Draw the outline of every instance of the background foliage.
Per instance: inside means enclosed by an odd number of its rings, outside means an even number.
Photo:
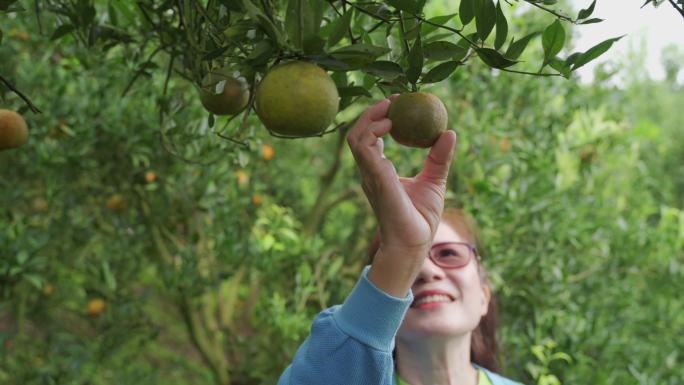
[[[251,114],[239,122],[205,116],[194,84],[208,63],[168,64],[183,46],[161,50],[159,62],[149,59],[159,35],[120,8],[113,12],[130,24],[90,38],[93,25],[107,31],[96,17],[64,27],[67,16],[44,11],[38,20],[30,2],[20,2],[28,11],[3,15],[0,73],[24,92],[43,113],[31,113],[22,99],[3,87],[2,107],[23,111],[32,132],[27,146],[0,154],[0,384],[273,384],[290,361],[319,310],[345,300],[366,261],[365,248],[375,224],[358,183],[355,166],[345,146],[343,129],[318,138],[290,140],[272,137]],[[665,81],[649,80],[635,51],[634,57],[599,70],[593,85],[556,77],[532,77],[498,71],[475,59],[454,69],[446,80],[423,88],[442,97],[461,142],[449,183],[451,203],[465,206],[481,224],[487,261],[502,312],[502,362],[506,375],[529,384],[680,384],[684,379],[683,343],[684,309],[677,293],[684,291],[684,157],[681,106],[684,101],[677,59],[664,63],[670,74]],[[547,12],[526,8],[508,15],[509,28],[518,36],[544,31],[558,19]],[[348,121],[385,91],[356,71],[343,86],[362,86],[371,99],[351,90],[348,108],[339,115],[339,122]],[[387,139],[386,152],[402,175],[418,171],[426,152],[399,146]],[[518,70],[536,72],[550,49],[539,32],[521,54]],[[425,11],[430,16],[456,13],[437,1]],[[88,303],[101,298],[107,306],[98,315],[89,314]],[[564,53],[572,50],[572,29],[564,24]],[[410,49],[396,60],[408,72]],[[359,21],[358,28],[374,26],[371,22]],[[122,204],[107,204],[117,195]],[[87,1],[69,3],[87,8]],[[124,44],[128,35],[137,43]]]

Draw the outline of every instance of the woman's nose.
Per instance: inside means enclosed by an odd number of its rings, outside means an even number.
[[[434,263],[430,258],[426,257],[422,267],[416,279],[416,283],[422,283],[437,280],[443,279],[445,274],[444,270],[439,266]]]

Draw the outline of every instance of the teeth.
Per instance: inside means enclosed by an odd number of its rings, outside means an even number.
[[[444,295],[429,295],[431,296],[424,297],[419,300],[414,302],[414,306],[416,306],[427,303],[432,302],[451,302],[452,300],[448,296]]]

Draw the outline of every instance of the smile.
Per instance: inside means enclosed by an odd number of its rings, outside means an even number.
[[[453,301],[449,296],[443,295],[432,295],[421,298],[414,302],[410,307],[420,309],[432,308],[444,305]]]

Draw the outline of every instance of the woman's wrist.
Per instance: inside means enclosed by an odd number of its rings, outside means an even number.
[[[393,251],[381,247],[376,253],[372,263],[370,271],[368,273],[368,279],[378,288],[388,294],[398,298],[402,298],[406,296],[413,284],[417,276],[427,254],[427,249],[422,247],[411,250]]]

